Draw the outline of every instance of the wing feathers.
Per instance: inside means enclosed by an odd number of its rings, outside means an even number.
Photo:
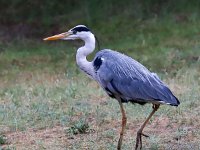
[[[104,89],[107,87],[110,93],[111,91],[110,95],[115,95],[119,96],[123,99],[129,101],[137,102],[139,101],[144,103],[149,102],[154,103],[164,103],[177,106],[179,103],[178,99],[174,96],[167,86],[163,83],[155,73],[152,73],[142,65],[138,62],[131,58],[127,56],[117,52],[109,50],[102,50],[96,54],[96,57],[101,58],[105,61],[102,62],[101,66],[97,72],[97,79],[100,84]]]

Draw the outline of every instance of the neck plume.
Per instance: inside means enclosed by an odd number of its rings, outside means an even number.
[[[85,45],[81,47],[77,50],[76,59],[77,64],[81,70],[85,72],[87,74],[94,79],[94,72],[92,62],[90,62],[87,60],[87,56],[94,51],[95,47],[95,38],[93,34],[92,33],[88,33],[84,38],[80,38],[85,42]]]

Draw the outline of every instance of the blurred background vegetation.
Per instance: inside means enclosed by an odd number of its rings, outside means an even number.
[[[1,32],[4,32],[4,34],[19,36],[39,37],[43,34],[49,32],[58,32],[61,30],[65,30],[75,25],[80,24],[85,24],[97,30],[106,30],[107,25],[109,24],[114,27],[117,26],[114,31],[122,30],[127,33],[131,31],[142,21],[150,19],[157,19],[162,20],[167,18],[172,21],[179,23],[189,22],[193,22],[199,20],[200,6],[200,1],[196,0],[176,0],[178,1],[170,0],[125,0],[121,1],[111,0],[108,1],[104,0],[58,0],[60,1],[52,0],[53,1],[45,0],[42,1],[38,0],[0,0],[0,18]]]

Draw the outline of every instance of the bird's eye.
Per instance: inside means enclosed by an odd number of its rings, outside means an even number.
[[[73,30],[73,34],[76,34],[78,32],[75,30]]]

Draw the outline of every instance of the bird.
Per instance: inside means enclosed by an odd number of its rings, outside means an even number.
[[[130,103],[143,105],[148,103],[152,104],[152,111],[137,132],[136,139],[135,150],[142,149],[142,136],[149,137],[149,136],[143,133],[143,130],[150,119],[159,108],[163,104],[174,106],[178,106],[180,103],[178,99],[172,92],[164,82],[160,79],[156,73],[151,72],[143,65],[134,59],[126,55],[116,51],[109,49],[105,49],[98,51],[92,61],[87,61],[87,56],[92,53],[95,49],[95,44],[96,40],[95,36],[92,32],[87,26],[83,25],[78,25],[65,32],[42,39],[46,41],[55,40],[76,40],[78,39],[84,41],[84,45],[77,49],[76,58],[76,62],[80,69],[99,84],[102,89],[106,92],[108,96],[117,100],[120,106],[120,110],[122,115],[121,129],[117,146],[117,150],[121,150],[127,119],[125,110],[123,104],[130,102]]]

